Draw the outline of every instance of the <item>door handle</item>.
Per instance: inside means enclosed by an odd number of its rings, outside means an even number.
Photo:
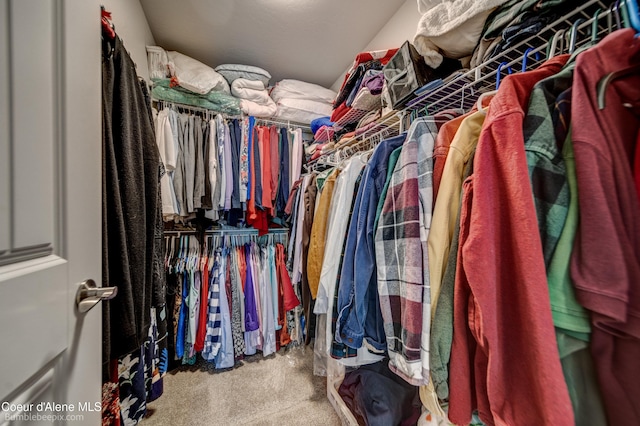
[[[117,295],[118,289],[117,287],[98,287],[93,279],[88,279],[81,283],[76,294],[76,304],[77,308],[80,313],[86,313],[98,303],[103,300],[113,299]]]

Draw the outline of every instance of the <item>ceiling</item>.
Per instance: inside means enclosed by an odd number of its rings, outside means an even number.
[[[258,66],[267,70],[272,76],[271,84],[288,77],[329,87],[345,72],[357,54],[367,45],[406,0],[181,0],[140,0],[157,45],[169,50],[176,50],[214,67],[226,63],[235,63]]]

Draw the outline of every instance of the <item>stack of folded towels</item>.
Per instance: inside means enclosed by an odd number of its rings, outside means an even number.
[[[277,105],[277,112],[275,117],[284,120],[288,120],[296,122],[308,124],[316,118],[327,116],[331,114],[333,102],[337,94],[331,90],[318,85],[301,81],[290,79],[284,79],[277,83],[271,91],[270,95]]]
[[[242,78],[238,78],[231,83],[231,91],[232,95],[240,99],[240,107],[243,113],[251,116],[260,117],[272,117],[277,111],[276,103],[272,100],[262,81],[253,80],[249,80]]]
[[[243,113],[251,116],[260,117],[271,117],[277,112],[277,107],[275,103],[271,98],[266,88],[272,76],[264,69],[254,66],[235,64],[224,64],[218,66],[215,70],[223,76],[229,84],[231,88],[231,94],[235,97],[240,99],[240,107]]]

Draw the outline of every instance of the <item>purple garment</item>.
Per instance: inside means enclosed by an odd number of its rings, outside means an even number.
[[[256,304],[253,281],[252,277],[251,246],[248,244],[245,245],[246,269],[246,276],[244,292],[245,296],[245,326],[247,332],[254,331],[259,329],[259,322]]]
[[[363,86],[367,87],[370,91],[372,95],[377,95],[381,93],[383,88],[384,80],[384,76],[382,72],[366,77],[363,82]]]
[[[224,141],[225,181],[225,197],[224,210],[229,211],[232,206],[232,197],[234,188],[233,169],[233,164],[232,160],[230,132],[229,125],[225,121],[224,128]]]

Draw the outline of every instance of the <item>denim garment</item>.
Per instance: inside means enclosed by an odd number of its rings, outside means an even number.
[[[406,138],[406,133],[392,138],[382,141],[375,150],[365,170],[362,184],[358,192],[351,222],[348,230],[344,262],[342,267],[338,298],[338,316],[336,334],[336,340],[356,349],[362,346],[362,340],[366,337],[368,343],[376,349],[383,350],[387,347],[378,294],[374,239],[375,229],[374,225],[378,202],[386,181],[389,158],[392,152],[403,144]]]

